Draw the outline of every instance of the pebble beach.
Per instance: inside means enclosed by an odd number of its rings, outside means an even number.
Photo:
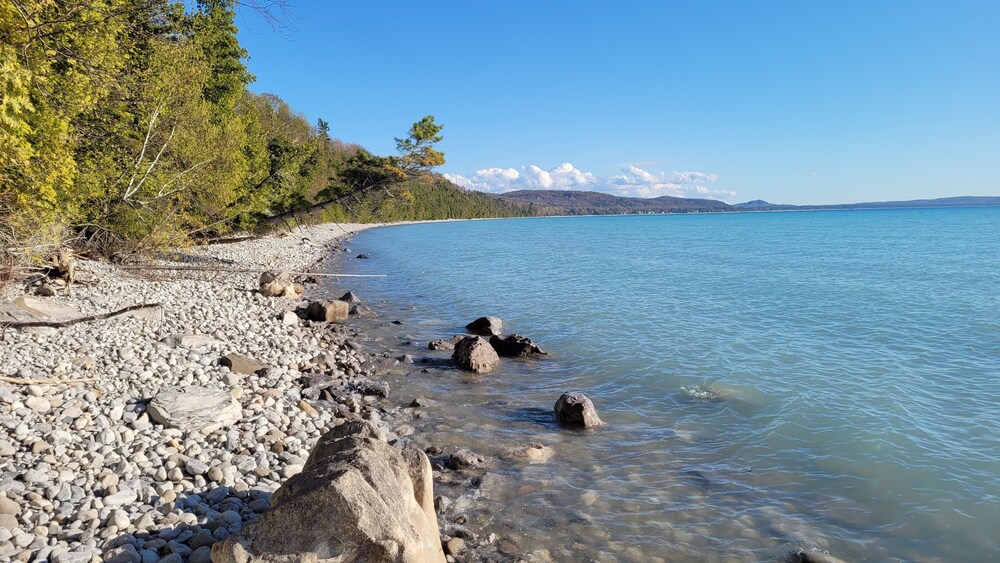
[[[256,291],[261,270],[304,272],[331,255],[339,240],[373,225],[329,224],[304,228],[285,235],[188,249],[165,257],[159,263],[203,267],[219,271],[177,276],[165,271],[126,271],[106,262],[80,261],[79,276],[84,281],[45,299],[92,316],[138,304],[160,304],[156,314],[126,315],[59,328],[4,329],[0,335],[1,375],[11,380],[0,385],[0,561],[199,563],[211,561],[211,545],[225,540],[268,510],[271,494],[288,478],[301,471],[313,445],[324,432],[350,418],[362,418],[382,427],[392,442],[413,431],[403,423],[417,409],[386,409],[378,379],[388,359],[368,355],[358,343],[350,323],[314,323],[300,315],[304,300],[265,297]],[[303,371],[341,377],[347,391],[332,401],[307,392],[301,381]],[[441,539],[463,542],[479,535],[462,530]],[[26,292],[20,287],[8,289],[8,300]],[[24,384],[51,379],[64,382]]]

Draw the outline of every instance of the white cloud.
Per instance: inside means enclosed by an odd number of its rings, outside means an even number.
[[[536,165],[527,165],[522,167],[520,172],[514,168],[489,168],[481,169],[469,176],[454,174],[443,174],[447,179],[464,188],[496,193],[518,190],[531,189],[554,190],[588,190],[597,184],[598,178],[590,173],[581,171],[569,163],[564,163],[549,170],[545,170]]]
[[[695,171],[673,172],[652,172],[635,164],[626,164],[617,176],[600,177],[577,168],[570,163],[563,163],[547,171],[534,164],[522,166],[520,170],[513,168],[487,168],[481,169],[468,176],[445,173],[445,177],[454,183],[467,189],[496,193],[518,190],[573,190],[606,192],[624,196],[643,197],[654,197],[665,196],[722,199],[734,197],[736,192],[711,188],[719,179],[718,174]]]

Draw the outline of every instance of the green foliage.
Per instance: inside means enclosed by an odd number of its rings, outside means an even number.
[[[254,78],[243,64],[248,54],[238,43],[234,0],[7,0],[0,2],[0,202],[4,202],[0,220],[8,231],[59,232],[64,225],[86,234],[100,233],[109,253],[148,248],[253,227],[260,222],[311,211],[313,220],[384,220],[473,217],[522,214],[524,210],[483,195],[465,192],[429,172],[445,162],[438,148],[442,127],[429,115],[412,125],[406,138],[396,140],[399,155],[381,156],[330,137],[330,123],[320,118],[313,123],[274,94],[252,94],[247,88]]]

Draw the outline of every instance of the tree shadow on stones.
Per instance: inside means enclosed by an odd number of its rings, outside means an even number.
[[[270,507],[272,492],[256,489],[239,492],[228,486],[218,486],[199,491],[180,492],[172,502],[164,502],[162,497],[154,497],[146,503],[145,511],[161,514],[157,522],[148,528],[119,535],[102,543],[106,563],[136,563],[148,561],[203,563],[211,563],[211,546],[238,532]]]

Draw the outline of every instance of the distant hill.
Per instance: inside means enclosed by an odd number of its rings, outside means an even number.
[[[1000,206],[1000,196],[959,196],[945,198],[896,201],[864,202],[859,203],[824,205],[800,205],[774,204],[761,200],[755,200],[743,203],[739,203],[732,206],[735,210],[746,211],[799,210],[873,209],[904,208],[976,207],[989,206]]]
[[[827,205],[795,205],[771,203],[763,200],[755,200],[731,205],[718,200],[682,198],[666,196],[651,198],[623,197],[600,192],[561,190],[519,190],[491,196],[505,202],[519,206],[526,215],[596,215],[716,212],[776,211],[787,210],[828,210],[961,207],[1000,206],[1000,196],[968,196],[900,201],[890,201]]]
[[[621,197],[599,192],[560,190],[521,190],[500,194],[496,197],[509,202],[513,202],[525,207],[534,215],[588,215],[621,214],[650,214],[696,212],[718,212],[735,210],[731,205],[717,200],[681,198],[665,196],[654,198]]]

